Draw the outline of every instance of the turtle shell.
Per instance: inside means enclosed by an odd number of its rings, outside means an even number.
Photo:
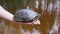
[[[30,9],[20,9],[22,10],[18,10],[15,14],[14,16],[14,20],[19,21],[19,22],[22,21],[33,21],[35,18],[35,21],[38,17],[39,19],[40,14],[39,14],[36,12]]]

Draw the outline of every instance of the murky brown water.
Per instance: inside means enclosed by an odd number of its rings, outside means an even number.
[[[3,19],[3,21],[4,21],[3,23],[0,24],[0,34],[60,34],[60,16],[59,15],[60,15],[60,8],[59,7],[60,7],[60,1],[57,0],[57,1],[55,0],[54,2],[53,0],[50,1],[45,0],[45,3],[44,3],[44,0],[39,0],[39,6],[36,8],[33,3],[31,4],[31,2],[34,1],[32,0],[29,2],[30,4],[27,5],[30,7],[30,9],[32,9],[36,11],[41,14],[40,19],[39,19],[41,23],[40,25],[17,24],[17,23],[12,23],[8,21]],[[14,14],[16,10],[15,9],[13,9],[14,7],[13,8],[10,8],[8,9],[12,14]],[[47,5],[46,5],[46,2],[49,2],[49,3],[47,3]],[[46,6],[48,6],[46,7]],[[12,11],[14,11],[12,12]],[[25,6],[25,5],[24,5]],[[21,8],[21,7],[20,7]],[[51,8],[52,7],[52,8]],[[18,8],[19,9],[19,8]],[[5,22],[5,23],[4,22]]]

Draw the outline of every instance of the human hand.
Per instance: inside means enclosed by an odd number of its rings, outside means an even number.
[[[0,5],[0,17],[1,17],[13,23],[14,22],[14,23],[23,24],[40,24],[40,21],[38,20],[31,22],[33,23],[28,23],[18,22],[14,21],[13,16],[14,17],[15,16],[6,10]]]

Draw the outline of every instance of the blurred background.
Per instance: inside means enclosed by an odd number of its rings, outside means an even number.
[[[39,13],[40,15],[41,13],[40,19],[39,19],[41,23],[40,25],[33,25],[23,24],[11,23],[11,22],[6,20],[2,18],[0,18],[0,34],[60,34],[60,0],[0,0],[0,5],[1,5],[8,11],[13,14],[18,10],[21,9],[26,8],[31,9]]]

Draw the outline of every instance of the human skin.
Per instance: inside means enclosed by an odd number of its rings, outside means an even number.
[[[38,20],[31,23],[27,23],[19,22],[14,21],[13,17],[15,16],[6,10],[0,5],[0,17],[12,22],[12,23],[16,23],[25,24],[40,24],[40,21]]]

